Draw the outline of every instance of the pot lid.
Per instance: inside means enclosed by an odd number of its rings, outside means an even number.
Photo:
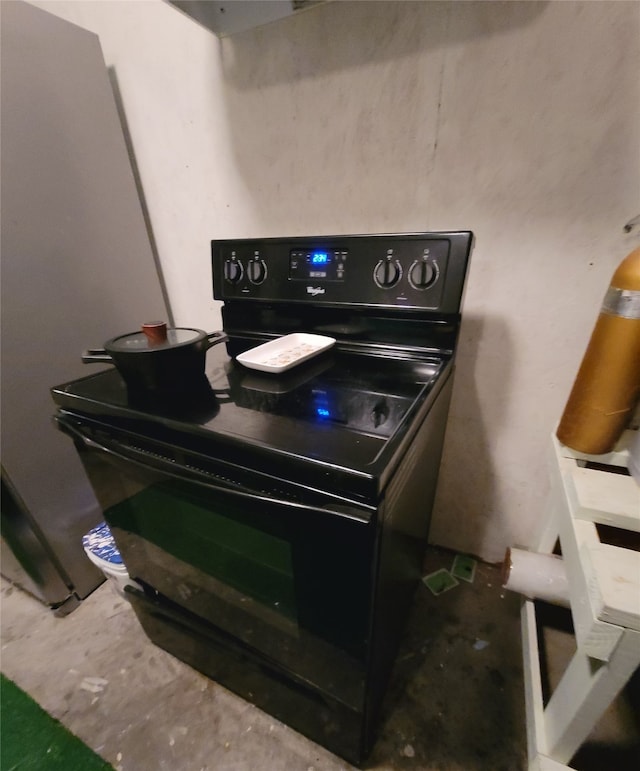
[[[146,332],[142,331],[124,335],[117,337],[105,344],[105,349],[109,351],[122,352],[153,351],[161,350],[180,346],[196,342],[204,336],[204,331],[188,328],[168,328],[166,332],[166,340],[159,342]]]

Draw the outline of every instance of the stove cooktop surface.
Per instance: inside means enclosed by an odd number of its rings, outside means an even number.
[[[356,354],[337,347],[284,373],[274,375],[247,369],[230,357],[224,345],[216,345],[207,354],[206,377],[199,388],[184,396],[168,398],[137,397],[128,393],[124,382],[115,368],[52,389],[54,400],[62,409],[90,416],[103,422],[140,433],[153,432],[155,426],[164,426],[185,437],[194,436],[215,443],[230,443],[357,469],[365,471],[405,435],[438,381],[448,370],[448,361],[433,355],[419,359],[396,359],[385,356]]]

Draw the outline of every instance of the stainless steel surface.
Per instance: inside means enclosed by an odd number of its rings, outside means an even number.
[[[238,3],[234,0],[225,2],[214,2],[199,0],[168,0],[168,2],[194,20],[220,37],[224,37],[283,19],[300,11],[319,4],[325,0],[244,0]]]
[[[108,76],[97,36],[24,2],[3,3],[1,36],[2,232],[1,322],[2,326],[2,467],[79,597],[87,596],[103,579],[84,554],[80,537],[103,518],[73,446],[52,425],[53,404],[48,389],[56,383],[87,374],[80,357],[86,341],[137,328],[140,317],[164,318],[168,316]]]
[[[76,599],[68,576],[49,547],[39,528],[22,502],[7,477],[3,475],[1,486],[1,501],[0,510],[2,530],[2,536],[0,540],[2,575],[41,601],[54,607],[75,606]]]

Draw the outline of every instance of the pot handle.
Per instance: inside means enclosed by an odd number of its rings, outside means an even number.
[[[228,340],[228,335],[223,331],[215,331],[217,332],[210,333],[206,335],[208,342],[207,349],[211,347],[216,344],[224,342]]]
[[[112,364],[114,363],[111,355],[107,353],[105,349],[89,349],[83,353],[81,358],[83,363],[107,363]]]

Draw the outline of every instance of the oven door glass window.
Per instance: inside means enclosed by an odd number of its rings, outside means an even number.
[[[260,609],[265,617],[276,618],[283,615],[282,625],[297,621],[294,585],[292,544],[272,529],[266,530],[255,525],[233,499],[223,504],[217,497],[184,482],[168,478],[162,478],[131,497],[125,499],[108,510],[105,517],[122,532],[121,538],[134,541],[130,545],[135,553],[135,543],[144,544],[145,560],[140,564],[136,558],[138,572],[143,579],[152,564],[165,564],[167,557],[185,566],[173,579],[184,579],[171,586],[162,585],[172,594],[176,592],[184,603],[199,584],[211,584],[230,603],[241,607],[247,602]]]
[[[364,653],[368,636],[371,600],[370,578],[374,547],[373,524],[330,511],[223,488],[218,482],[213,486],[188,476],[188,469],[180,469],[178,476],[84,446],[81,455],[129,573],[151,592],[156,592],[221,629],[246,646],[303,677],[355,709],[360,709],[364,695]]]

